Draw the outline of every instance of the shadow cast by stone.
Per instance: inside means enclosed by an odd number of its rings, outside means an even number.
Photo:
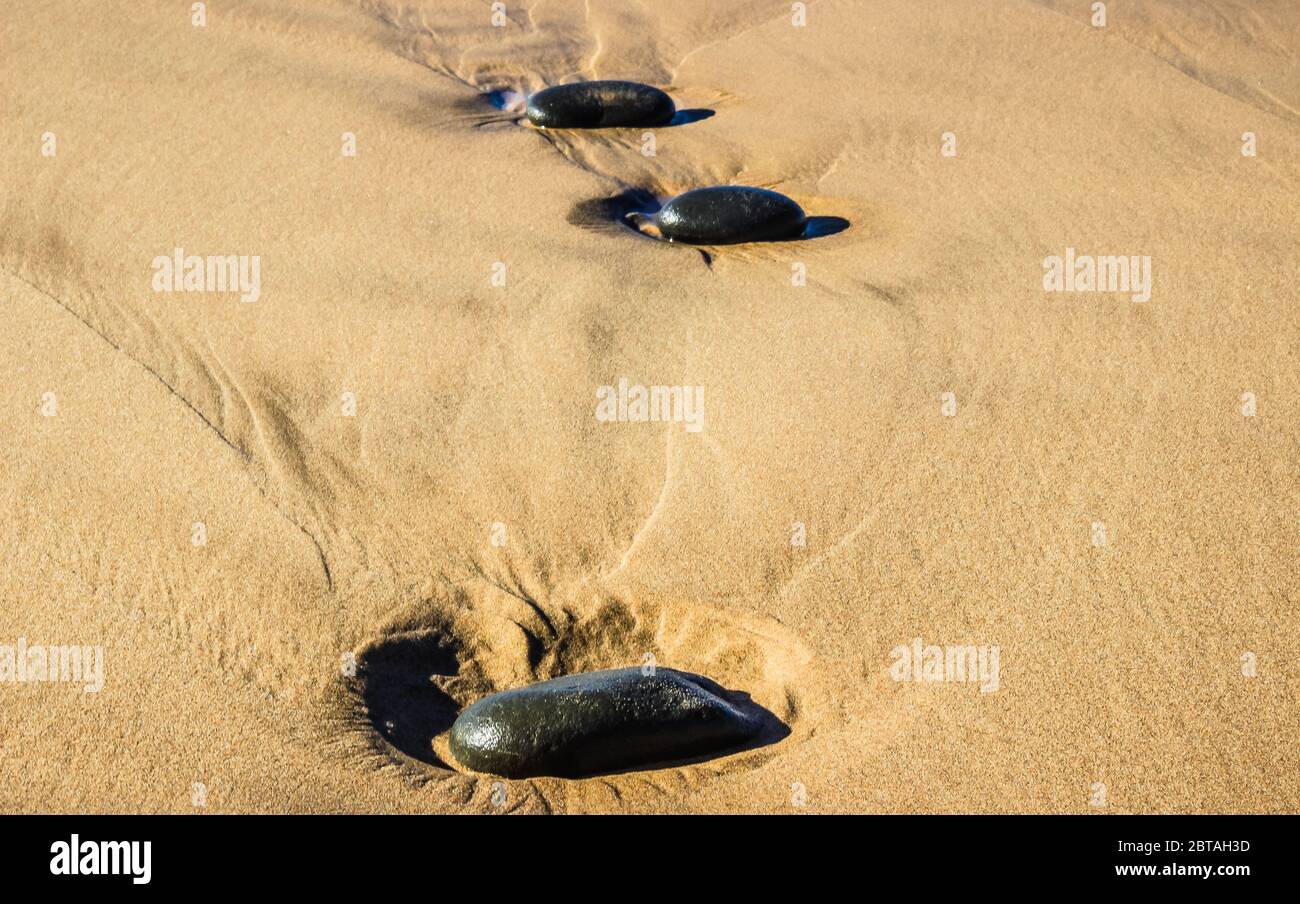
[[[510,89],[493,89],[457,99],[448,106],[453,113],[449,121],[477,129],[505,128],[523,121],[522,95]]]
[[[362,695],[368,718],[374,730],[395,748],[411,758],[442,768],[450,768],[435,753],[431,745],[432,738],[450,729],[459,712],[457,703],[432,682],[433,675],[450,676],[458,672],[458,661],[454,647],[445,638],[431,632],[417,635],[411,634],[399,636],[369,650],[357,660],[357,673],[364,681]]]
[[[669,127],[675,127],[685,125],[704,120],[717,114],[714,110],[706,108],[696,108],[692,109],[682,109],[677,111],[672,119],[668,124]]]
[[[511,89],[494,89],[488,91],[483,95],[489,105],[499,110],[506,111],[519,110],[522,114],[522,106],[525,101],[524,95]]]
[[[639,230],[628,218],[633,215],[652,217],[659,212],[661,205],[655,195],[645,189],[631,188],[614,196],[584,200],[574,205],[565,219],[571,224],[595,231],[621,233],[630,231],[644,238],[654,238]]]
[[[844,231],[851,225],[850,221],[842,217],[834,216],[808,216],[804,233],[796,240],[808,240],[833,235]]]

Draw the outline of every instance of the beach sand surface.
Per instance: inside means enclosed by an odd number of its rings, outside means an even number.
[[[1112,0],[1101,28],[1083,0],[811,1],[801,26],[789,2],[508,0],[498,25],[484,1],[229,0],[194,25],[190,3],[8,0],[0,27],[0,644],[103,646],[103,689],[71,682],[1,681],[0,810],[23,812],[1295,812],[1300,809],[1300,638],[1297,513],[1300,466],[1300,6],[1284,0]],[[571,672],[645,664],[649,658],[749,695],[789,729],[777,742],[708,761],[580,780],[498,781],[461,771],[445,752],[449,718],[483,694]],[[849,228],[808,241],[700,249],[650,240],[591,211],[630,189],[661,197],[713,183],[768,186]],[[711,117],[653,131],[537,131],[509,101],[547,85],[592,77],[643,80]],[[1068,253],[1150,258],[1151,292],[1045,292],[1044,258]],[[599,421],[597,391],[620,384],[703,388],[702,425]],[[156,291],[154,260],[184,254],[257,256],[261,291]],[[997,681],[897,681],[890,670],[912,642],[997,648]]]

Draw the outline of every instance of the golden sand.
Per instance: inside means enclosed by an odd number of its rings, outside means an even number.
[[[0,807],[6,811],[1191,812],[1300,810],[1300,625],[1297,571],[1300,365],[1300,6],[1291,2],[1112,0],[1101,27],[1084,0],[822,0],[806,6],[760,0],[508,0],[499,26],[488,2],[273,0],[209,3],[201,26],[186,3],[9,0],[0,16],[0,363],[0,644],[102,646],[103,689],[68,682],[1,681]],[[420,700],[456,708],[486,693],[573,671],[635,665],[650,658],[750,694],[791,729],[780,743],[705,763],[583,780],[496,781],[456,771],[436,717],[420,724]],[[663,197],[711,183],[768,186],[851,228],[817,240],[697,251],[573,216],[583,204],[637,188]],[[655,131],[539,132],[485,98],[581,78],[640,79],[713,117]],[[619,384],[703,388],[703,426],[596,418],[597,391]],[[1044,290],[1044,259],[1069,254],[1150,259],[1151,293]],[[154,260],[187,255],[258,258],[259,291],[156,291]],[[998,681],[907,680],[897,650],[927,645],[997,648]],[[372,707],[396,699],[416,722],[387,726]],[[401,735],[427,747],[410,756],[384,737]]]

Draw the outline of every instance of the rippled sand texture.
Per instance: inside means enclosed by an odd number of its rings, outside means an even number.
[[[210,4],[207,27],[192,27],[188,3],[11,0],[0,18],[0,299],[0,643],[103,644],[106,686],[96,695],[69,684],[1,684],[0,806],[5,810],[193,811],[200,795],[209,811],[1091,811],[1102,783],[1109,812],[1297,810],[1300,806],[1300,646],[1296,522],[1299,429],[1300,6],[1289,2],[1110,2],[1106,27],[1092,27],[1088,2],[810,2],[801,28],[784,2],[507,2],[508,21],[495,28],[487,2],[264,0]],[[586,780],[491,783],[446,761],[447,718],[478,695],[571,671],[637,665],[647,656],[748,693],[789,727],[778,742],[705,763]],[[768,186],[851,228],[813,241],[696,251],[573,215],[630,189],[661,196],[716,182]],[[712,117],[657,132],[650,157],[641,131],[538,132],[488,98],[577,78],[644,79]],[[891,650],[914,639],[1000,648],[1000,688],[890,680]],[[261,297],[152,291],[150,262],[174,250],[261,257]],[[1044,293],[1042,259],[1066,251],[1152,257],[1153,295]],[[595,391],[628,382],[704,388],[704,426],[598,422]],[[1242,156],[1242,133],[1256,133],[1258,157]]]

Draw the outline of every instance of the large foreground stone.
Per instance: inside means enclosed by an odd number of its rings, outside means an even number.
[[[620,770],[725,751],[740,746],[758,734],[763,722],[718,695],[695,676],[662,667],[647,676],[639,667],[571,675],[485,697],[467,708],[452,725],[449,748],[458,762],[470,770],[514,778],[546,775],[572,777]]]

